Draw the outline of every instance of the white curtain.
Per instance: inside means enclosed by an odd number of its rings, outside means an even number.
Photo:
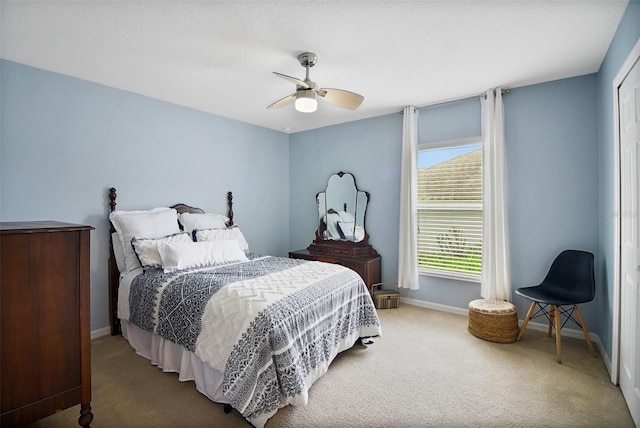
[[[501,88],[496,88],[488,91],[481,100],[482,110],[483,175],[483,248],[481,294],[483,298],[511,301],[511,290],[509,268],[509,257],[505,174],[504,113]]]
[[[418,109],[412,106],[406,106],[403,111],[403,125],[401,171],[400,215],[398,277],[398,287],[407,288],[414,290],[419,288],[418,278],[417,253],[417,160],[418,138]]]

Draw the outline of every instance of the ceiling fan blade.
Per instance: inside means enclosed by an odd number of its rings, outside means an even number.
[[[317,90],[317,93],[321,98],[330,103],[346,109],[355,110],[358,108],[364,99],[364,97],[356,93],[344,90],[332,88],[325,88]]]
[[[272,109],[281,107],[286,105],[296,100],[296,93],[293,94],[289,95],[273,103],[266,108],[268,109]]]
[[[276,75],[294,83],[297,85],[302,87],[306,89],[309,89],[310,87],[307,83],[302,80],[286,75],[276,72],[272,72]]]

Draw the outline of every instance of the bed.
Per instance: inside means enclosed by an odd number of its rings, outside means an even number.
[[[227,211],[225,215],[212,213],[184,204],[138,211],[116,210],[116,188],[109,191],[111,238],[109,269],[111,334],[122,334],[136,352],[164,371],[177,372],[181,381],[194,381],[196,388],[214,402],[224,404],[226,413],[235,409],[251,424],[259,428],[284,405],[306,405],[310,386],[324,374],[337,354],[351,347],[356,343],[381,334],[381,327],[373,302],[364,282],[356,272],[340,265],[253,254],[239,226],[234,224],[231,191],[227,195]]]

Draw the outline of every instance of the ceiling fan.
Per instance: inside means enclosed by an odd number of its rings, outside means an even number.
[[[305,52],[298,55],[298,59],[301,65],[306,68],[306,78],[303,80],[276,72],[274,74],[296,84],[296,92],[277,101],[268,106],[267,109],[272,109],[281,107],[295,101],[295,109],[301,112],[308,113],[316,111],[317,107],[317,96],[330,103],[340,107],[352,110],[356,110],[362,102],[364,97],[356,93],[344,90],[332,88],[318,88],[316,82],[311,81],[309,77],[309,69],[315,65],[317,61],[317,55],[310,52]]]

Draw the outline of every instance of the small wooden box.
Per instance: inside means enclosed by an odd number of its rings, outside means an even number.
[[[398,291],[392,290],[379,290],[375,291],[375,288],[380,286],[382,284],[374,284],[372,287],[374,290],[372,293],[374,304],[377,309],[385,309],[398,308],[399,304],[400,295]]]

